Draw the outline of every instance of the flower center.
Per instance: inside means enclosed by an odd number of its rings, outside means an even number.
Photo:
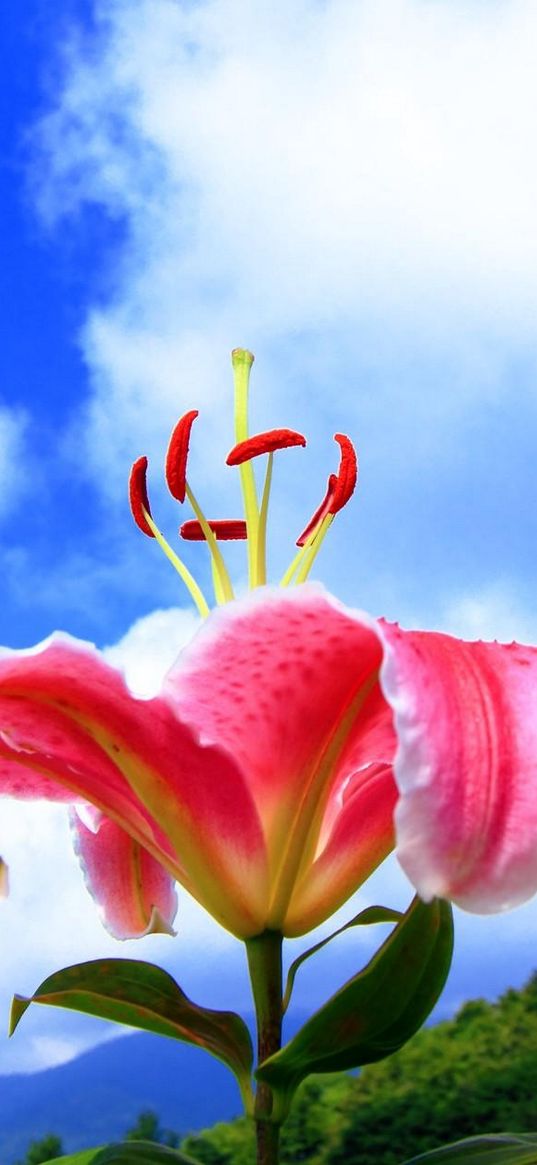
[[[227,466],[239,468],[244,512],[244,519],[207,519],[193,492],[187,477],[188,452],[193,424],[198,415],[198,410],[190,410],[177,423],[170,439],[165,462],[165,476],[170,495],[183,506],[187,500],[195,516],[181,525],[179,533],[185,541],[206,541],[210,556],[215,600],[219,605],[235,598],[230,577],[219,545],[222,541],[245,540],[247,544],[249,586],[254,589],[267,583],[267,523],[273,468],[274,453],[282,449],[307,445],[305,437],[296,431],[285,428],[250,435],[248,417],[249,383],[254,356],[246,349],[235,349],[232,353],[235,400],[235,443],[226,460]],[[328,530],[336,514],[350,499],[357,481],[357,460],[354,447],[349,437],[338,433],[334,437],[340,448],[340,461],[337,473],[330,474],[325,496],[297,540],[298,549],[281,581],[282,586],[297,585],[306,580]],[[135,523],[143,533],[157,541],[185,584],[201,616],[205,618],[210,609],[205,596],[187,567],[168,543],[153,519],[147,489],[147,457],[140,457],[132,466],[129,483],[130,506]],[[263,456],[267,457],[263,487],[259,498],[253,462]]]

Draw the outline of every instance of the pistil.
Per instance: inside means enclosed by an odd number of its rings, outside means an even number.
[[[259,511],[255,478],[251,460],[240,463],[240,476],[243,501],[248,533],[248,561],[249,583],[251,589],[257,585],[257,556]],[[250,371],[255,358],[249,350],[239,348],[232,351],[232,361],[235,395],[235,442],[238,444],[248,439],[248,398]]]

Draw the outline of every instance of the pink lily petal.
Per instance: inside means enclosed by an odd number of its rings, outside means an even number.
[[[235,756],[253,793],[263,823],[271,868],[273,891],[267,925],[277,928],[291,911],[293,934],[300,925],[292,906],[295,883],[306,875],[320,845],[327,846],[338,814],[332,809],[347,781],[354,781],[353,809],[354,843],[347,830],[343,870],[331,885],[320,876],[316,882],[316,900],[307,907],[318,922],[327,917],[385,855],[393,843],[392,822],[395,790],[391,776],[371,786],[367,766],[380,761],[389,766],[396,746],[391,711],[379,692],[378,675],[383,652],[374,620],[349,612],[317,587],[307,586],[295,591],[265,590],[220,610],[199,633],[167,677],[164,685],[180,716],[201,731],[203,743],[219,745]],[[368,813],[373,813],[374,827],[360,821],[360,788],[363,783]],[[330,852],[330,861],[337,864],[334,848]]]
[[[174,933],[172,925],[177,909],[177,898],[173,881],[159,862],[112,821],[98,813],[92,815],[95,824],[89,829],[77,812],[71,814],[71,825],[74,838],[74,847],[81,864],[88,889],[101,908],[104,923],[114,936],[121,939],[142,937],[149,933]]]
[[[326,845],[296,885],[284,923],[285,934],[291,937],[303,934],[317,926],[347,900],[381,863],[394,847],[393,812],[397,798],[391,767],[380,763],[359,774],[353,791],[345,798]]]
[[[289,935],[302,933],[316,926],[327,915],[323,907],[328,895],[331,902],[331,912],[343,903],[369,876],[392,850],[395,842],[393,816],[397,795],[391,763],[396,744],[391,714],[379,686],[375,685],[363,705],[358,733],[352,732],[343,751],[332,782],[312,863],[304,866],[302,877],[297,882],[285,921],[285,932]]]
[[[49,796],[53,779],[69,791],[70,800],[90,800],[148,850],[176,878],[184,883],[230,929],[242,934],[258,932],[265,914],[267,891],[266,858],[263,837],[253,799],[234,761],[217,748],[200,747],[197,733],[177,719],[175,711],[165,696],[143,701],[132,696],[121,675],[87,646],[62,635],[30,653],[7,653],[0,663],[0,722],[4,726],[0,743],[0,789],[13,795]]]
[[[86,646],[61,636],[33,652],[7,653],[0,663],[0,789],[13,795],[56,796],[93,804],[95,838],[79,827],[79,850],[99,899],[116,929],[147,927],[152,905],[170,919],[169,876],[182,882],[228,929],[245,938],[271,926],[296,935],[325,920],[357,887],[392,847],[396,782],[401,796],[396,810],[397,842],[402,864],[423,897],[446,896],[473,910],[496,910],[524,900],[537,889],[537,726],[535,712],[537,649],[463,643],[443,635],[403,631],[343,607],[320,589],[306,584],[292,591],[263,589],[214,613],[169,673],[160,696],[148,701],[133,698],[120,675]],[[115,917],[112,898],[123,868],[131,871]],[[131,875],[134,855],[142,871],[140,889]]]
[[[382,674],[383,688],[394,709],[399,745],[394,767],[401,797],[396,813],[399,861],[425,901],[438,896],[452,899],[466,910],[486,913],[513,907],[534,894],[537,888],[537,648],[461,642],[443,634],[404,631],[384,623],[382,630],[388,648]]]

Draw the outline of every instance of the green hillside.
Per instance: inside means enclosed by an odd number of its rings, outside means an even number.
[[[311,1079],[302,1087],[283,1134],[282,1165],[309,1162],[313,1165],[395,1165],[416,1154],[460,1138],[483,1133],[537,1131],[537,973],[521,991],[509,990],[494,1005],[480,999],[465,1004],[454,1019],[422,1031],[402,1050],[384,1062],[366,1067],[358,1078],[341,1075]],[[245,1121],[238,1120],[186,1138],[182,1147],[207,1165],[250,1165],[254,1158],[252,1133]]]

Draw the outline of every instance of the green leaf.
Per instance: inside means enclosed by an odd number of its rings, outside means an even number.
[[[96,1160],[96,1156],[102,1150],[93,1148],[93,1149],[80,1152],[56,1158],[48,1162],[47,1165],[94,1165]]]
[[[371,906],[362,911],[348,922],[298,956],[290,966],[288,971],[282,1006],[283,1013],[285,1013],[289,1004],[292,993],[297,972],[301,965],[308,959],[345,931],[355,926],[394,922],[398,922],[403,916],[401,912],[380,906]]]
[[[195,1159],[179,1151],[151,1142],[135,1142],[129,1141],[119,1144],[114,1144],[101,1148],[87,1150],[70,1155],[56,1158],[50,1161],[49,1165],[132,1165],[166,1165],[200,1165]]]
[[[177,1150],[162,1146],[153,1142],[129,1142],[108,1146],[92,1161],[91,1165],[131,1165],[199,1165],[194,1159]]]
[[[496,1165],[537,1165],[537,1134],[511,1134],[507,1133],[478,1136],[465,1139],[415,1157],[405,1163],[405,1165],[457,1165]]]
[[[142,961],[123,959],[93,960],[66,968],[49,976],[29,998],[16,995],[12,1003],[9,1032],[11,1036],[30,1003],[46,1004],[71,1009],[182,1041],[203,1048],[222,1061],[236,1074],[246,1109],[250,1111],[252,1100],[250,1080],[253,1057],[252,1043],[246,1025],[236,1013],[203,1008],[193,1003],[168,973],[155,965]]]
[[[317,1012],[313,1015],[285,1047],[258,1067],[255,1077],[271,1086],[274,1094],[274,1119],[284,1119],[297,1086],[307,1075],[349,1069],[382,1059],[396,1051],[416,1032],[430,1013],[442,990],[450,967],[453,947],[452,913],[449,903],[437,899],[427,906],[417,896],[370,963],[346,984]]]

